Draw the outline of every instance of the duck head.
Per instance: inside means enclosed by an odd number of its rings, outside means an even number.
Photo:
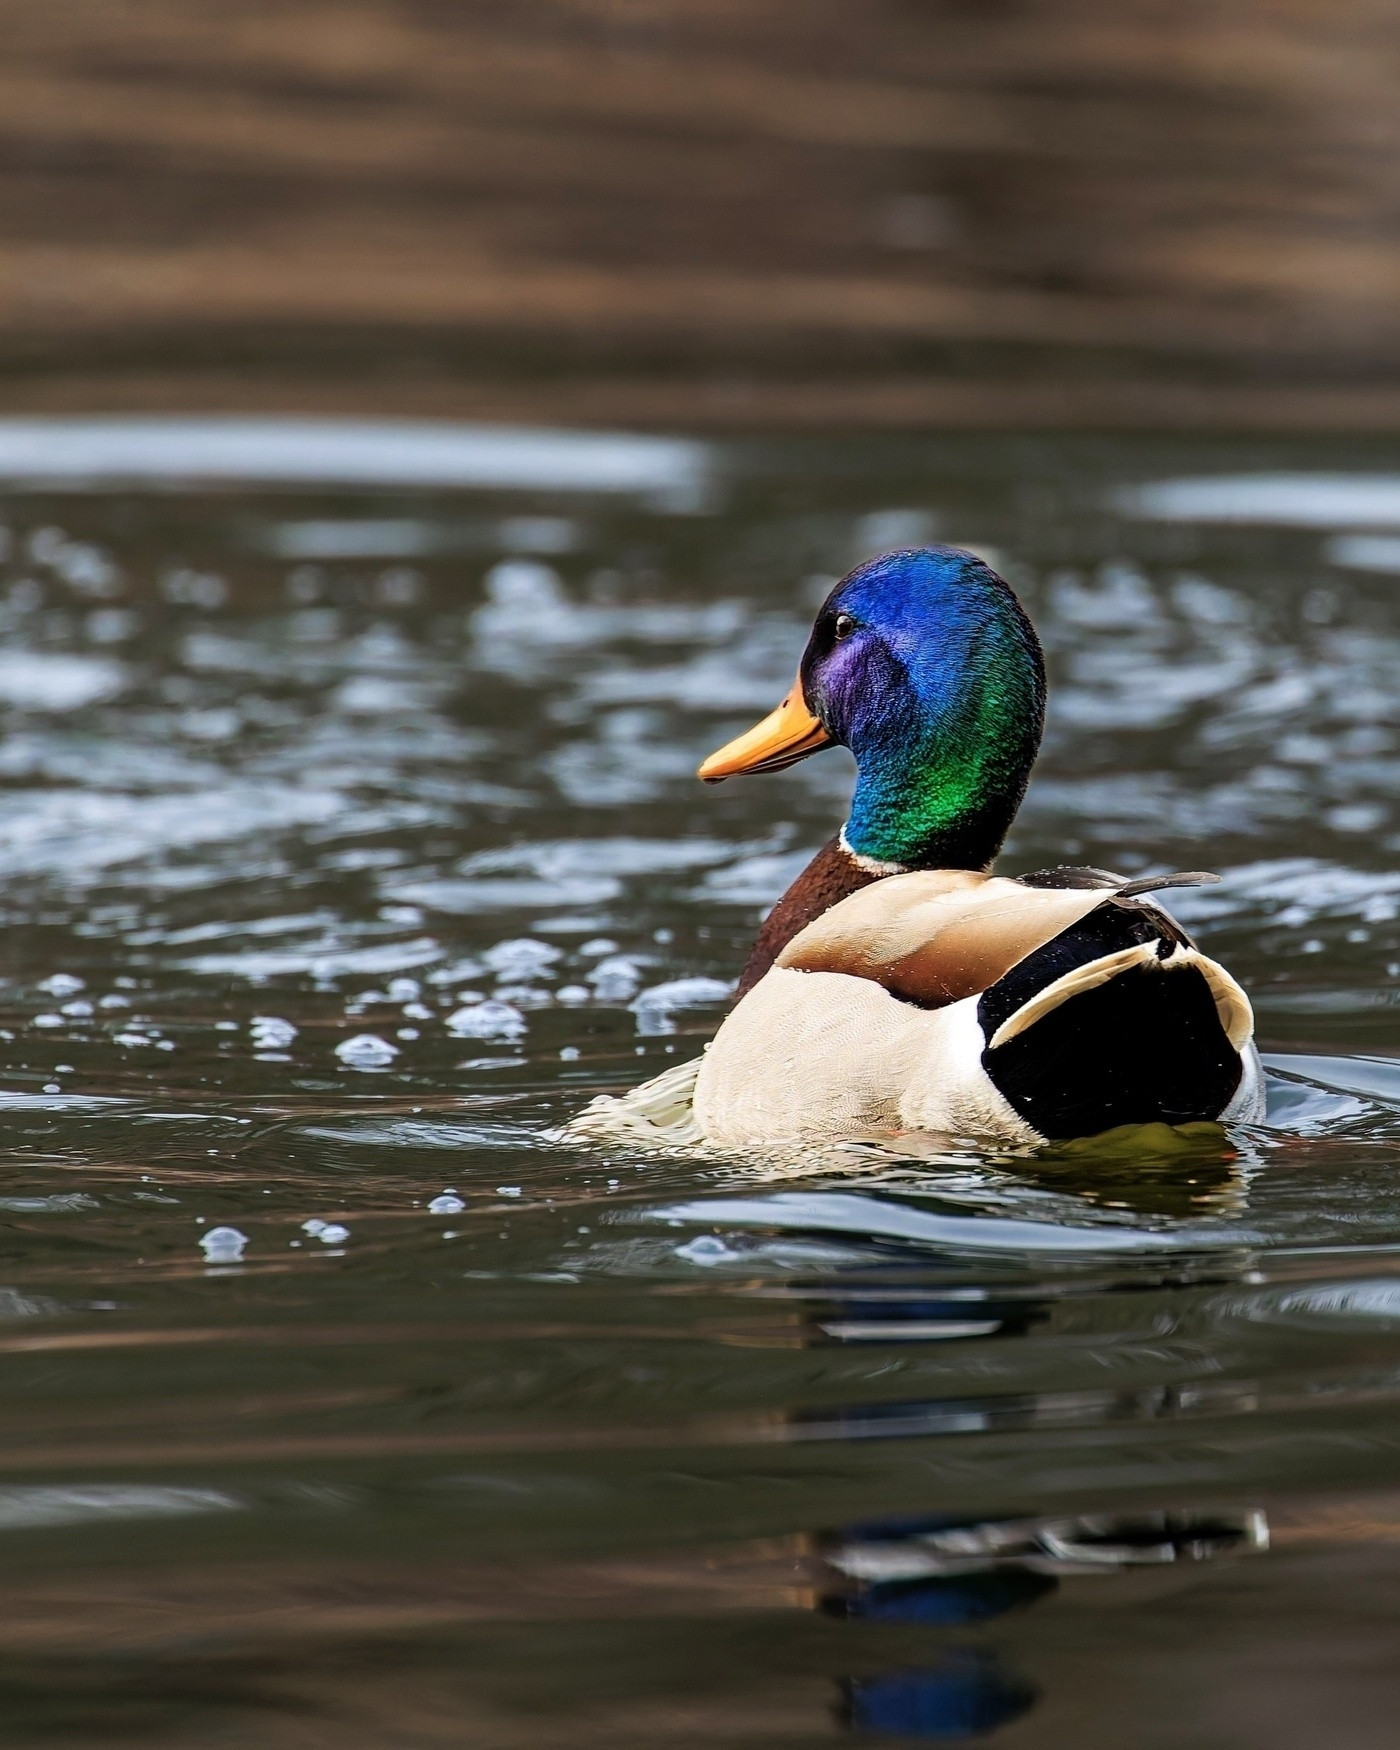
[[[910,868],[986,868],[996,856],[1022,799],[1043,731],[1044,663],[1034,630],[1010,587],[977,556],[940,546],[885,554],[858,566],[832,590],[816,618],[793,688],[774,713],[703,762],[698,775],[709,783],[742,773],[779,770],[831,744],[846,745],[856,758],[858,776],[842,842],[859,860],[884,872]]]

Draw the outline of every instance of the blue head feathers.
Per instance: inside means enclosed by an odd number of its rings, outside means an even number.
[[[852,749],[859,773],[844,838],[860,856],[910,867],[985,867],[994,859],[1022,798],[1042,733],[1045,674],[1038,640],[1013,592],[982,560],[957,548],[935,547],[885,554],[856,568],[831,593],[818,615],[799,671],[805,702],[833,738]]]

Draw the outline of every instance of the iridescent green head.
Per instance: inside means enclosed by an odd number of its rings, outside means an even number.
[[[800,669],[801,696],[831,738],[851,748],[859,771],[844,836],[848,847],[862,857],[907,867],[985,868],[994,860],[1023,797],[1042,734],[1045,689],[1043,659],[1035,633],[1011,588],[978,557],[953,547],[933,547],[883,555],[860,566],[836,586],[819,612]]]

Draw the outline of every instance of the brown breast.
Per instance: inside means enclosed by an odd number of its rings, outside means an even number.
[[[738,1000],[767,972],[786,945],[800,932],[841,900],[881,879],[860,867],[838,838],[834,837],[820,849],[763,922],[743,972],[734,999]]]

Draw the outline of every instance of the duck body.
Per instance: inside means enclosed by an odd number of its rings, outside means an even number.
[[[1125,1124],[1255,1119],[1262,1114],[1262,1080],[1248,999],[1226,970],[1198,949],[1150,891],[1217,878],[1204,874],[1137,881],[1102,870],[1062,868],[1010,879],[991,870],[1025,791],[1043,731],[1044,660],[1033,629],[1010,587],[973,554],[937,546],[883,555],[852,571],[820,609],[793,688],[774,713],[703,763],[702,780],[780,769],[835,742],[850,747],[858,766],[849,817],[766,918],[739,984],[737,1002],[698,1065],[675,1069],[612,1106],[651,1116],[662,1111],[677,1136],[728,1148],[828,1141],[873,1132],[924,1130],[1020,1146],[1091,1135]]]
[[[1163,908],[1099,871],[1064,870],[1015,880],[948,870],[885,877],[839,902],[791,938],[732,1011],[699,1064],[693,1095],[694,1121],[704,1139],[723,1147],[829,1140],[876,1132],[928,1131],[1023,1146],[1094,1134],[1126,1123],[1256,1119],[1262,1112],[1262,1080],[1247,997],[1222,966],[1202,954]]]

